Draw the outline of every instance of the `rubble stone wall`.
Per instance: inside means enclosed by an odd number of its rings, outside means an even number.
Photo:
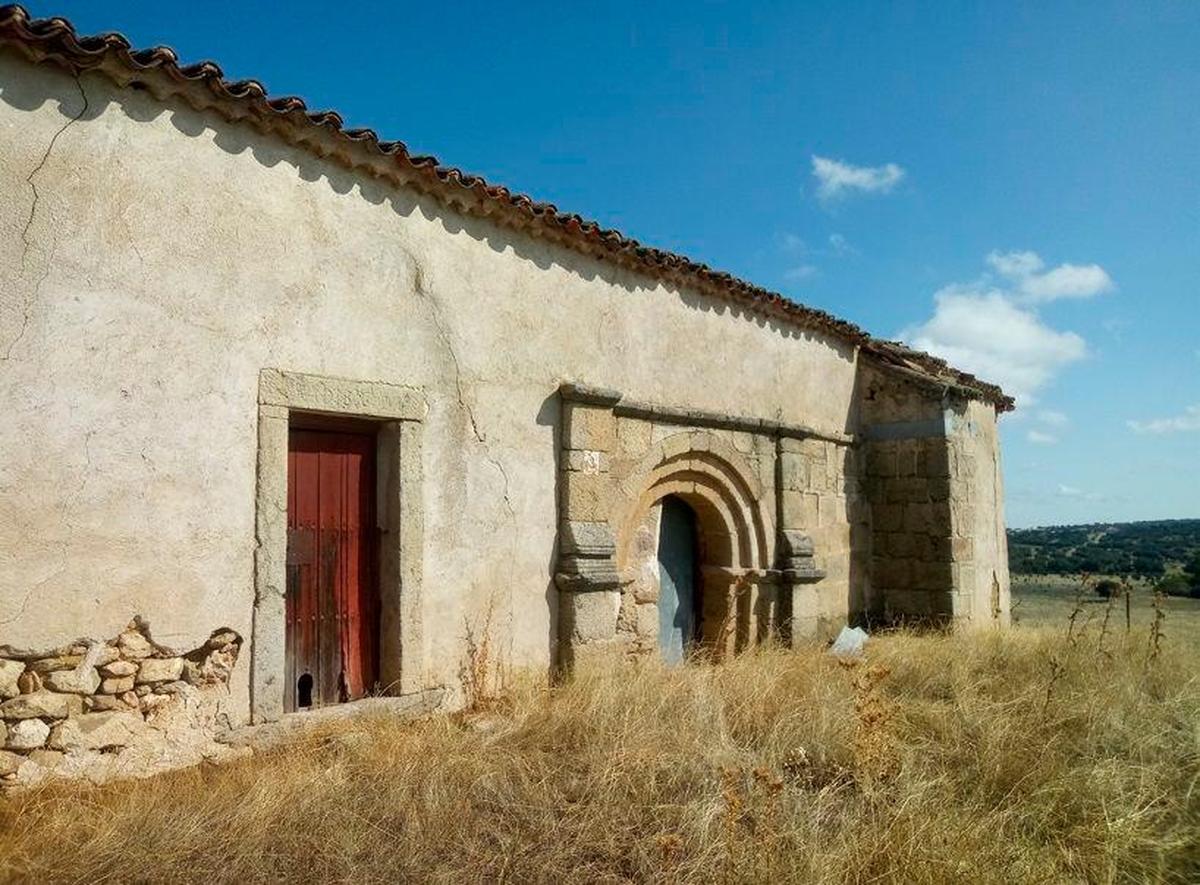
[[[243,639],[231,629],[216,630],[203,646],[182,654],[154,643],[146,622],[136,617],[120,635],[108,641],[82,639],[61,647],[39,652],[0,645],[0,787],[34,784],[48,776],[83,777],[98,781],[124,775],[144,775],[228,752],[212,738],[222,725],[222,702],[228,695],[229,682]]]

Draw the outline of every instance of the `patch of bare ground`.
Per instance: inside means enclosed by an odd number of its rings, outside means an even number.
[[[402,726],[383,717],[339,723],[247,761],[99,788],[54,787],[0,801],[0,859],[8,880],[48,882],[463,881],[576,882],[1196,882],[1200,876],[1200,649],[1165,630],[1108,630],[1076,624],[954,636],[899,634],[873,638],[862,662],[842,664],[819,649],[770,649],[720,665],[617,667],[552,688],[522,679],[472,712]]]

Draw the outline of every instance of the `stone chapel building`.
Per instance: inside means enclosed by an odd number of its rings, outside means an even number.
[[[72,716],[140,710],[181,682],[227,682],[226,717],[236,724],[372,694],[456,693],[469,637],[486,632],[507,665],[554,671],[627,655],[728,655],[771,639],[793,644],[828,638],[847,622],[880,625],[913,618],[975,628],[1007,624],[1010,599],[996,418],[1014,405],[997,387],[831,316],[410,151],[292,97],[271,97],[257,81],[227,82],[216,63],[183,64],[164,46],[138,51],[117,33],[81,38],[63,19],[35,20],[11,5],[0,9],[0,718],[10,724],[34,717],[55,729]]]

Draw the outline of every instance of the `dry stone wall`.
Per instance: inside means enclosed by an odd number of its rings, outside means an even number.
[[[0,787],[27,786],[52,776],[81,777],[99,781],[119,776],[143,775],[233,752],[212,740],[221,723],[222,703],[243,642],[233,630],[216,630],[200,648],[181,654],[153,642],[147,623],[135,618],[120,635],[108,641],[82,640],[43,652],[0,645]]]

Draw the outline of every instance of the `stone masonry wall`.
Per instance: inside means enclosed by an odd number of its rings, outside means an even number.
[[[137,618],[118,636],[110,641],[80,640],[59,648],[38,652],[0,645],[0,787],[27,786],[48,777],[85,777],[98,782],[116,776],[142,775],[232,752],[212,740],[243,640],[232,630],[216,630],[204,645],[182,655],[152,642],[147,623]]]
[[[964,538],[954,536],[950,519],[950,469],[946,440],[931,438],[875,441],[869,444],[867,454],[868,494],[872,511],[872,566],[876,587],[883,592],[882,613],[887,620],[929,619],[936,620],[953,617],[954,559],[970,546]]]
[[[849,619],[855,620],[866,607],[869,595],[870,535],[869,513],[860,482],[859,456],[854,447],[825,440],[787,438],[780,440],[781,460],[781,530],[798,530],[811,541],[815,565],[824,576],[817,582],[796,585],[790,596],[791,636],[796,639],[828,639]]]
[[[1009,591],[995,409],[987,404],[965,400],[952,392],[864,366],[860,385],[863,446],[871,525],[872,616],[886,622],[915,620],[956,625],[1006,623]]]

